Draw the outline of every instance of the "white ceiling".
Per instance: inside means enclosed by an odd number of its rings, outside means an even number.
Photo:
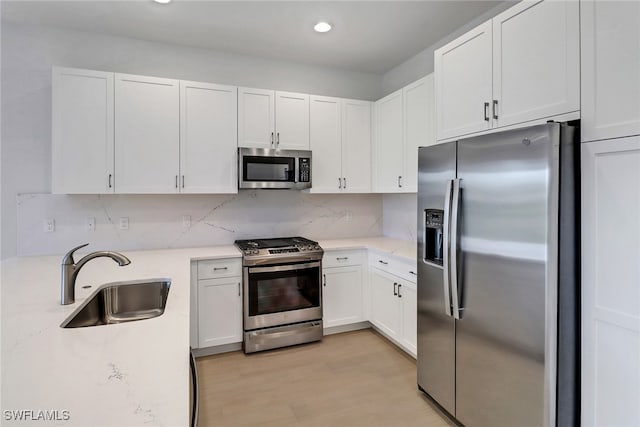
[[[498,5],[501,1],[284,1],[201,1],[175,0],[166,6],[149,1],[13,1],[1,0],[2,21],[45,25],[218,50],[301,63],[320,65],[355,71],[381,74],[400,64],[488,10]],[[329,21],[335,27],[330,33],[316,34],[311,28],[319,20]]]

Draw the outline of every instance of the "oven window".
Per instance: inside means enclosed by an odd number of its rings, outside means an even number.
[[[253,316],[316,307],[320,307],[320,290],[319,267],[306,268],[308,269],[286,271],[253,273],[249,273],[249,287],[248,291],[249,311],[249,316]]]
[[[243,156],[243,173],[245,181],[268,181],[295,182],[295,157],[270,157],[248,156]]]

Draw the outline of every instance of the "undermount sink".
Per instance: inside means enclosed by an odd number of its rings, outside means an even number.
[[[171,284],[171,279],[149,279],[108,283],[102,285],[79,306],[60,326],[64,328],[73,328],[113,324],[147,319],[159,316],[163,314]]]

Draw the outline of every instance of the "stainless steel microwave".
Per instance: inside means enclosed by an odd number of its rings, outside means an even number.
[[[280,150],[256,148],[240,148],[238,150],[238,185],[240,189],[302,189],[311,188],[312,166],[312,161],[311,151],[301,150]]]

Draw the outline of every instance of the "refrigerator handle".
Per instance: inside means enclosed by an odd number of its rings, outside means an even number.
[[[450,316],[452,316],[450,296],[450,286],[449,282],[450,274],[449,251],[450,245],[450,213],[452,189],[453,180],[447,180],[446,183],[444,208],[443,229],[443,287],[444,295],[445,313]]]
[[[451,290],[452,308],[454,319],[460,319],[460,312],[461,310],[459,302],[458,283],[458,246],[458,227],[460,200],[460,179],[453,179],[453,195],[451,205],[450,228],[449,245],[450,249],[449,260]]]

